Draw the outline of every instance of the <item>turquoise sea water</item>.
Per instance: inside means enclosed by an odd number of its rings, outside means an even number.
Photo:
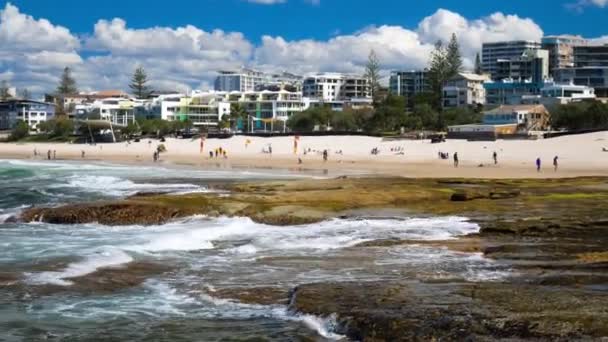
[[[455,277],[470,280],[502,279],[509,270],[476,254],[466,254],[418,246],[404,246],[385,248],[356,248],[357,243],[378,239],[441,240],[476,232],[480,228],[463,217],[397,217],[337,219],[305,226],[275,227],[258,224],[246,218],[219,218],[193,217],[153,227],[133,226],[115,227],[96,224],[74,225],[53,225],[36,222],[11,224],[8,219],[29,206],[52,206],[98,200],[111,200],[146,191],[179,193],[214,191],[209,185],[219,180],[290,178],[296,176],[288,173],[232,170],[179,170],[151,167],[83,163],[0,160],[0,341],[44,340],[77,341],[261,341],[338,340],[344,338],[333,331],[333,318],[299,315],[284,305],[252,305],[226,299],[218,294],[225,290],[248,289],[259,287],[288,290],[299,284],[318,282],[371,281],[386,279],[431,279]],[[141,265],[162,266],[162,270],[139,273],[143,279],[128,286],[101,285],[95,276],[100,270],[111,269],[128,274]]]

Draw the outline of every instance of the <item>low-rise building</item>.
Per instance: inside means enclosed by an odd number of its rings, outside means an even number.
[[[522,132],[537,131],[544,131],[549,129],[550,123],[550,114],[544,105],[504,105],[491,110],[484,112],[483,121],[484,124],[498,125],[511,124],[516,124],[518,131]]]
[[[134,100],[120,97],[114,97],[95,100],[93,103],[87,103],[75,106],[75,118],[79,120],[88,120],[86,119],[102,120],[115,125],[126,126],[135,122],[137,107],[142,107],[143,104]]]
[[[32,132],[38,132],[40,123],[55,118],[55,105],[51,103],[27,100],[9,100],[7,101],[0,102],[0,130],[9,130],[14,128],[18,121],[26,122]]]
[[[570,103],[591,100],[596,100],[595,90],[591,87],[571,84],[562,84],[550,82],[545,84],[541,91],[540,95],[523,96],[521,100],[521,104],[542,104],[546,106],[561,105]]]
[[[248,120],[254,124],[248,126],[253,129],[262,130],[285,130],[285,123],[289,117],[308,108],[309,102],[302,97],[301,93],[284,90],[275,91],[266,90],[260,91],[239,92],[235,91],[229,92],[197,92],[188,96],[181,94],[166,95],[154,100],[153,110],[158,113],[162,119],[170,121],[179,120],[189,120],[198,128],[216,128],[224,116],[231,115],[232,106],[238,103],[248,114]]]
[[[450,108],[483,105],[486,103],[486,92],[484,86],[485,82],[489,81],[489,76],[469,73],[460,73],[446,82],[443,88],[442,99],[443,108]]]
[[[478,124],[448,126],[448,138],[463,139],[495,140],[500,135],[527,134],[532,131],[544,131],[549,129],[550,121],[550,114],[544,105],[504,105],[491,110],[484,112],[483,122]]]

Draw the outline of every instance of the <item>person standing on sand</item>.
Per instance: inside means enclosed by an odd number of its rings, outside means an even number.
[[[456,151],[453,156],[454,163],[454,167],[457,168],[458,168],[459,164],[459,159],[458,154]]]
[[[556,173],[558,169],[558,156],[555,156],[553,160],[554,170]]]
[[[53,150],[53,158],[55,161],[56,157],[56,150]]]
[[[50,160],[51,160],[51,150],[48,150],[47,155],[47,159]]]
[[[541,159],[539,156],[536,160],[537,173],[538,172],[542,171],[541,170]]]
[[[85,152],[83,149],[81,152],[81,158],[84,159],[85,159]]]
[[[324,162],[327,162],[328,158],[328,152],[326,148],[323,152],[323,158]]]
[[[34,157],[38,156],[37,155],[37,150],[35,147],[34,152]]]
[[[493,153],[493,158],[495,166],[497,163],[498,165],[497,157],[497,153],[495,150]]]

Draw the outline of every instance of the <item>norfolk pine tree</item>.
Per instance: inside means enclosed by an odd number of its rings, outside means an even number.
[[[129,86],[133,92],[135,96],[139,99],[144,99],[148,97],[153,91],[147,86],[148,78],[147,74],[144,68],[140,66],[141,67],[137,67],[133,75],[131,82]]]

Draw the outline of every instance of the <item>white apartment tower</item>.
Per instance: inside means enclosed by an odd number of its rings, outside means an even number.
[[[371,98],[371,87],[368,81],[365,77],[338,73],[321,73],[308,76],[304,79],[303,86],[303,96],[309,98],[318,99],[325,102],[346,101],[354,99],[367,99]]]

